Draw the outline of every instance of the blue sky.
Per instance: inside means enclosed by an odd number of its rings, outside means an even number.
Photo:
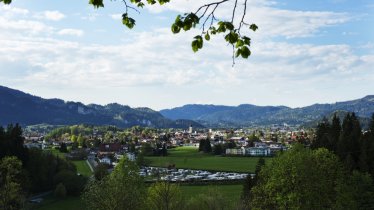
[[[370,0],[290,0],[280,1],[258,0],[248,0],[247,22],[256,23],[259,27],[258,32],[242,31],[252,37],[252,56],[247,60],[237,60],[233,68],[230,47],[225,44],[222,36],[215,37],[200,51],[194,54],[190,48],[190,43],[195,34],[199,34],[198,29],[176,35],[171,34],[170,27],[176,15],[194,10],[199,6],[213,0],[175,0],[164,6],[152,6],[140,10],[141,14],[130,12],[137,22],[134,30],[129,30],[122,25],[119,18],[125,7],[120,1],[105,1],[105,8],[95,9],[86,1],[66,0],[62,1],[38,0],[14,0],[11,6],[0,5],[0,84],[46,98],[60,98],[65,100],[104,104],[115,102],[135,107],[146,106],[157,110],[194,103],[235,105],[247,103],[259,105],[285,105],[293,107],[355,99],[374,93],[374,2]],[[223,20],[231,17],[231,2],[218,9],[217,16]]]

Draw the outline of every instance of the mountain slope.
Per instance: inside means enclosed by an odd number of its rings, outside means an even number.
[[[171,109],[161,110],[160,113],[171,119],[183,118],[197,121],[209,127],[237,127],[262,125],[281,124],[286,123],[290,125],[303,125],[310,124],[321,119],[325,116],[329,116],[336,111],[355,112],[360,117],[365,118],[369,118],[374,111],[374,96],[372,95],[360,99],[343,102],[339,102],[332,104],[315,104],[310,106],[298,108],[291,108],[283,106],[258,106],[246,104],[240,105],[235,107],[233,106],[196,105],[187,105]]]
[[[79,102],[68,102],[58,99],[45,99],[27,94],[20,91],[0,86],[0,125],[5,125],[9,123],[19,123],[23,125],[30,125],[44,123],[55,125],[67,125],[84,123],[98,125],[113,125],[121,127],[129,127],[137,125],[161,128],[167,128],[171,127],[178,128],[186,128],[191,124],[195,127],[203,127],[199,124],[190,120],[176,121],[165,118],[160,113],[148,108],[134,108],[114,103],[103,106],[94,104],[86,105]]]

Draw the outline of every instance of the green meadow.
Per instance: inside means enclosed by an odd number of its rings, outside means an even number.
[[[230,157],[216,156],[209,154],[205,154],[198,151],[198,148],[194,147],[179,147],[168,150],[169,155],[165,157],[156,157],[150,156],[145,158],[148,162],[150,166],[165,167],[171,165],[175,165],[176,168],[195,169],[215,171],[240,172],[245,172],[250,173],[255,171],[255,168],[259,158],[255,157]],[[264,158],[268,162],[272,158]]]

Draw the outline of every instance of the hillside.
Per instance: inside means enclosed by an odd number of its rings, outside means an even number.
[[[9,123],[19,123],[22,125],[31,125],[44,123],[54,125],[68,125],[86,123],[84,124],[103,125],[114,125],[120,127],[131,127],[136,125],[160,128],[187,128],[191,124],[195,127],[202,127],[201,125],[190,120],[171,120],[164,117],[158,112],[148,108],[132,108],[128,106],[114,103],[103,106],[95,104],[85,105],[79,102],[68,102],[58,99],[45,99],[16,90],[0,86],[0,125],[5,125]]]
[[[365,121],[374,113],[374,96],[370,95],[360,99],[343,102],[339,102],[332,104],[315,104],[310,106],[298,108],[291,108],[284,106],[258,106],[247,104],[236,106],[225,106],[203,105],[187,105],[171,109],[160,110],[160,113],[166,117],[172,119],[184,118],[197,121],[209,127],[232,127],[259,126],[275,124],[281,124],[285,123],[291,125],[313,125],[317,121],[321,119],[325,116],[331,116],[331,114],[337,111],[350,112],[354,112]]]

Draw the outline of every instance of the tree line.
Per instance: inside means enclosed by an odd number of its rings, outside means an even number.
[[[337,115],[333,116],[331,123],[325,118],[317,125],[315,138],[310,147],[314,149],[321,148],[325,148],[337,155],[344,164],[346,168],[350,171],[356,170],[362,172],[367,172],[372,175],[374,175],[374,114],[373,114],[367,131],[362,132],[362,128],[358,119],[354,113],[350,113],[345,116],[342,122]]]
[[[22,136],[22,128],[17,124],[7,126],[7,128],[0,127],[0,209],[8,210],[9,209],[22,209],[27,197],[34,194],[49,191],[54,191],[58,185],[60,192],[65,191],[62,196],[67,194],[74,195],[79,195],[83,189],[87,178],[77,175],[77,169],[73,163],[62,158],[57,157],[51,153],[45,152],[39,149],[27,149],[24,145],[24,140]]]

